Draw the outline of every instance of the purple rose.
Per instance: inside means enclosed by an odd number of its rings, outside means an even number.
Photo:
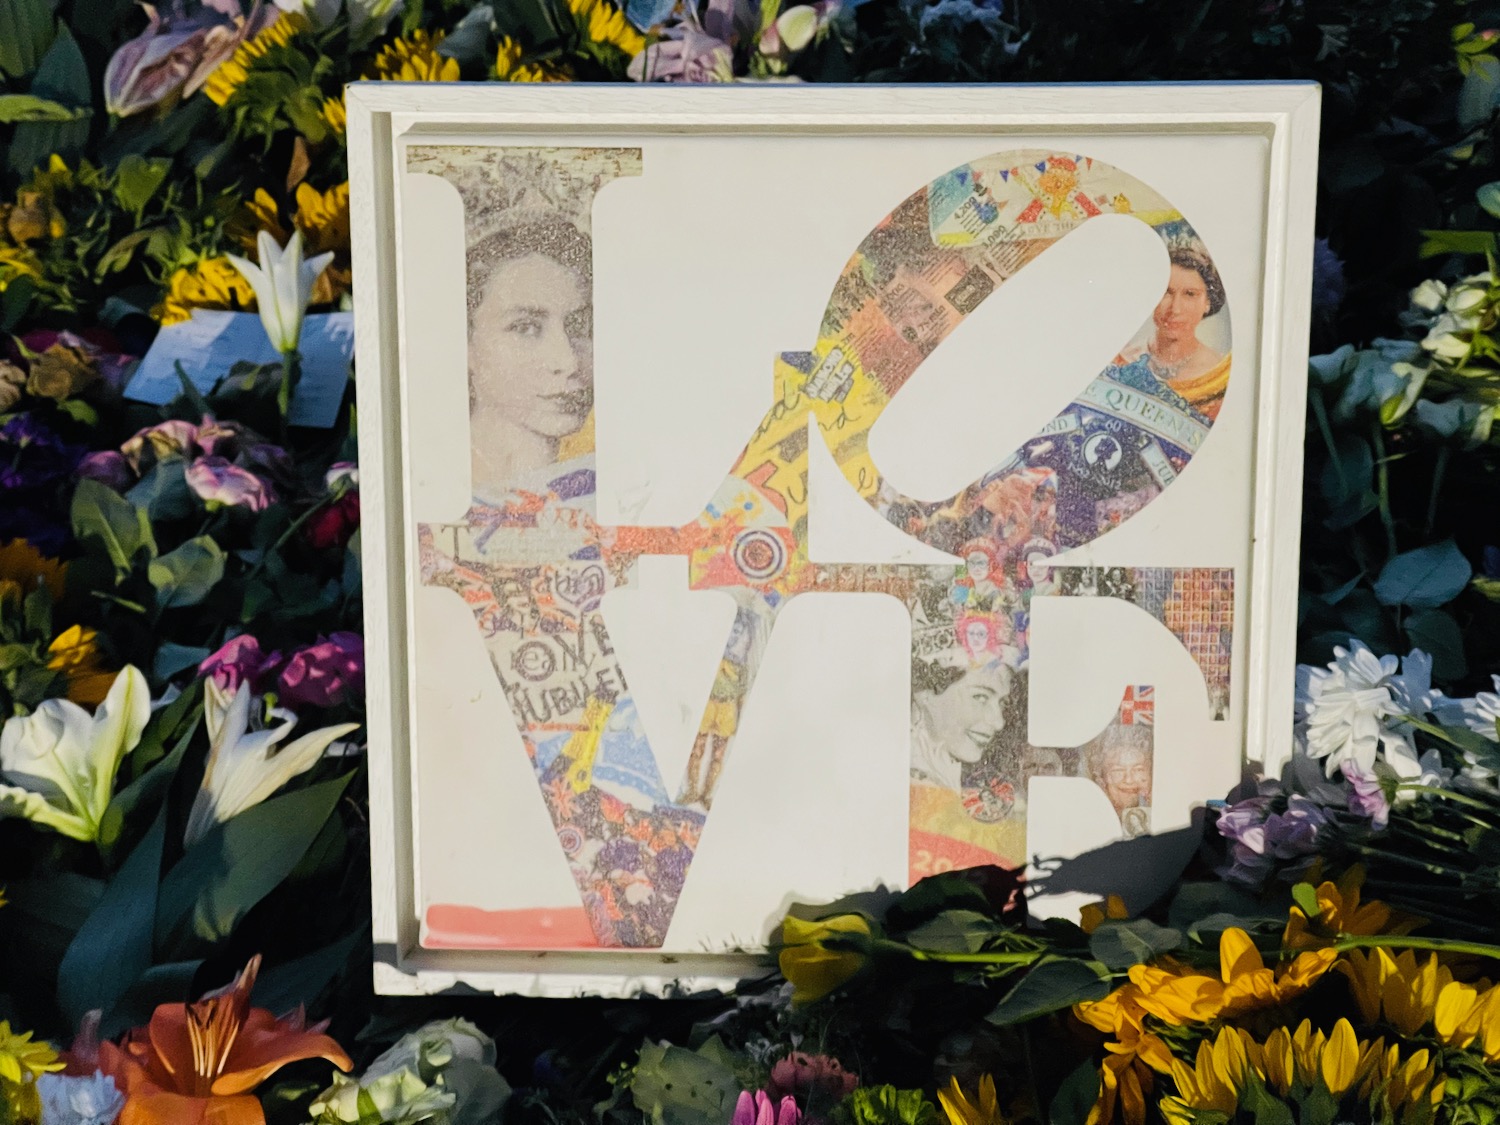
[[[80,479],[91,479],[104,484],[117,492],[122,493],[135,483],[136,477],[125,457],[119,452],[110,450],[89,453],[82,458],[75,470],[75,478]]]
[[[228,641],[198,666],[198,674],[212,679],[221,689],[233,693],[242,682],[250,682],[252,692],[262,690],[261,682],[267,673],[275,670],[281,661],[280,653],[264,654],[258,640],[249,634],[243,634]]]
[[[358,633],[336,632],[314,644],[294,652],[281,669],[277,681],[281,701],[288,706],[304,705],[323,708],[334,706],[352,696],[362,696],[364,689],[364,640]]]
[[[185,469],[185,478],[190,488],[210,506],[231,506],[244,507],[253,512],[262,511],[277,499],[270,485],[254,474],[231,463],[222,457],[207,456],[196,459]]]

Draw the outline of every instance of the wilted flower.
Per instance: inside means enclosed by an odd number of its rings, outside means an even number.
[[[124,1095],[117,1090],[112,1077],[96,1071],[91,1075],[44,1074],[37,1079],[37,1088],[42,1104],[42,1120],[48,1125],[113,1125],[125,1102]]]
[[[233,693],[243,683],[249,683],[253,691],[262,688],[262,677],[280,665],[280,653],[264,654],[257,638],[249,634],[243,634],[230,640],[198,665],[198,674],[210,679],[222,691]]]
[[[305,705],[323,708],[334,706],[352,696],[362,695],[364,686],[364,642],[359,634],[348,632],[336,632],[317,643],[294,652],[281,669],[277,681],[280,700],[291,705]]]
[[[201,786],[192,806],[184,838],[185,846],[192,847],[212,828],[267,799],[289,781],[314,766],[330,743],[358,727],[352,723],[323,728],[305,735],[278,751],[277,747],[298,722],[295,714],[276,707],[268,717],[279,720],[279,725],[265,730],[251,723],[252,697],[249,683],[242,681],[232,695],[210,679],[205,685],[204,719],[210,738],[210,750]]]
[[[184,474],[189,488],[212,508],[220,506],[233,506],[244,507],[253,512],[263,511],[275,500],[275,494],[268,484],[254,474],[220,457],[199,457],[188,466]]]
[[[52,344],[44,351],[30,359],[27,390],[31,394],[61,402],[85,390],[100,378],[99,370],[88,350],[76,343],[72,344],[60,341]]]
[[[113,792],[114,779],[123,758],[137,745],[150,716],[150,694],[144,675],[128,664],[117,676],[103,703],[92,716],[77,704],[61,699],[47,699],[30,715],[6,720],[0,741],[0,815],[20,816],[80,841],[94,841]]]
[[[203,6],[188,16],[179,1],[163,15],[153,5],[143,4],[150,22],[141,34],[118,48],[105,69],[104,91],[107,110],[118,116],[132,115],[178,95],[191,96],[242,43],[276,21],[280,13],[256,0],[248,17],[234,0],[221,0]]]
[[[193,423],[177,419],[170,419],[138,431],[121,445],[121,453],[137,474],[142,474],[154,464],[172,458],[191,458],[198,452],[198,429]]]
[[[332,252],[320,254],[305,262],[302,257],[303,243],[301,231],[294,232],[285,248],[279,247],[268,232],[262,231],[258,238],[259,265],[234,255],[227,256],[254,289],[262,322],[273,345],[284,354],[295,352],[299,342],[303,319],[309,303],[314,283],[334,256]]]

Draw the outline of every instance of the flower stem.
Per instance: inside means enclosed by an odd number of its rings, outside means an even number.
[[[1390,504],[1389,476],[1388,463],[1381,425],[1378,419],[1372,427],[1373,442],[1375,447],[1378,485],[1379,509],[1385,532],[1388,559],[1394,557],[1398,552],[1398,547],[1394,519]]]
[[[1482,943],[1440,938],[1427,938],[1398,935],[1346,935],[1342,936],[1331,948],[1341,951],[1358,948],[1376,948],[1403,949],[1468,954],[1500,961],[1500,946]]]

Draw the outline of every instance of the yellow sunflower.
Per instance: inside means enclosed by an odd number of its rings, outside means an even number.
[[[217,105],[225,106],[247,78],[252,65],[275,48],[287,45],[299,34],[312,28],[310,22],[300,13],[284,12],[276,21],[239,46],[232,56],[215,69],[203,86],[204,93]]]
[[[590,42],[615,46],[632,58],[646,47],[646,38],[629,23],[623,11],[608,0],[567,0],[567,5],[578,27],[580,35]]]
[[[385,81],[458,81],[461,75],[459,64],[454,59],[441,55],[438,50],[445,36],[441,31],[430,35],[419,28],[382,48],[364,74],[364,78]]]
[[[521,45],[509,37],[501,36],[497,53],[494,77],[501,80],[515,82],[559,82],[572,80],[571,70],[564,65],[549,61],[529,62],[523,61],[525,53]]]
[[[152,309],[152,316],[163,326],[188,320],[194,308],[225,309],[255,309],[254,291],[248,282],[225,256],[201,260],[179,269],[169,279],[167,292],[162,301]]]

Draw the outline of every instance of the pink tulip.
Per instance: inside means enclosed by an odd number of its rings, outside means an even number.
[[[185,478],[190,488],[210,506],[236,506],[248,508],[252,512],[262,511],[277,499],[269,485],[254,474],[231,463],[222,457],[206,456],[194,460],[185,471]]]
[[[779,1104],[774,1104],[771,1098],[763,1091],[756,1091],[753,1095],[748,1091],[740,1093],[730,1125],[800,1125],[802,1116],[794,1100],[790,1097],[781,1098]]]

